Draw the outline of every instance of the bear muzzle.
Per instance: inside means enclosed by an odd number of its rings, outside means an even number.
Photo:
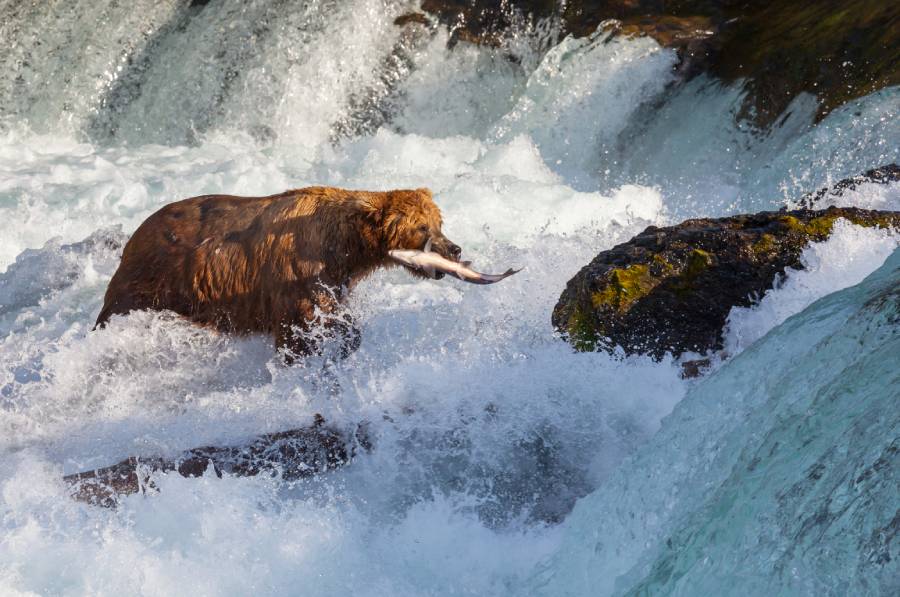
[[[458,263],[462,252],[462,248],[442,235],[435,239],[429,238],[423,250],[426,252],[432,251],[447,259]],[[437,280],[444,278],[446,274],[439,270],[433,272],[432,277]]]

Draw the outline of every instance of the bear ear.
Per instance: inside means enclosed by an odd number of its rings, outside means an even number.
[[[352,204],[363,213],[364,216],[378,225],[382,222],[385,216],[385,201],[377,194],[364,194],[362,195],[354,195],[352,198]]]

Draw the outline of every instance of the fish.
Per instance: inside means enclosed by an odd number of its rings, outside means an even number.
[[[487,274],[478,272],[470,268],[471,262],[467,261],[456,262],[446,258],[435,252],[431,251],[431,243],[429,239],[423,250],[389,250],[389,256],[403,265],[423,272],[434,279],[437,272],[448,274],[468,283],[487,285],[485,284],[493,284],[519,272],[523,268],[517,269],[509,269],[501,274]]]

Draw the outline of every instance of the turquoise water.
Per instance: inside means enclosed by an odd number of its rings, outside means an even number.
[[[192,8],[185,1],[0,3],[0,32],[10,48],[0,61],[0,594],[423,595],[617,594],[890,594],[898,584],[890,522],[898,498],[890,445],[896,441],[897,299],[872,299],[897,279],[897,235],[839,223],[832,238],[805,251],[803,272],[792,272],[755,307],[731,313],[726,343],[736,357],[699,382],[682,380],[675,361],[572,352],[552,331],[549,314],[567,280],[595,255],[652,225],[784,205],[823,184],[899,158],[898,91],[892,88],[844,107],[813,127],[811,98],[800,98],[784,126],[762,136],[733,123],[741,91],[704,80],[672,88],[673,55],[650,40],[556,40],[550,28],[519,32],[500,49],[447,45],[447,30],[400,32],[391,21],[412,5],[377,1],[282,3],[223,1]],[[444,231],[485,272],[525,266],[519,275],[489,288],[413,279],[400,271],[380,272],[357,288],[349,306],[362,326],[362,346],[349,360],[283,367],[267,337],[233,338],[195,328],[167,314],[137,313],[90,332],[123,243],[142,220],[166,202],[205,193],[263,194],[313,183],[372,189],[429,186],[444,214]],[[61,475],[113,463],[129,455],[172,455],[189,447],[240,442],[258,434],[309,424],[316,412],[345,430],[366,422],[376,448],[340,471],[293,483],[274,478],[158,477],[159,494],[126,498],[117,510],[96,509],[69,500]],[[900,187],[865,185],[835,202],[898,210]]]

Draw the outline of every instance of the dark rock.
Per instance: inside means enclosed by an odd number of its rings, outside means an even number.
[[[740,116],[764,128],[774,123],[801,91],[820,98],[819,118],[846,102],[900,82],[900,3],[881,0],[857,0],[850,5],[842,0],[745,2],[737,0],[570,0],[563,2],[542,0],[425,0],[421,8],[452,28],[456,38],[481,43],[497,43],[508,28],[524,21],[555,19],[564,35],[590,36],[602,22],[612,19],[620,21],[612,27],[622,35],[650,35],[663,46],[677,48],[682,61],[679,71],[686,78],[704,72],[729,83],[742,82],[747,92]]]
[[[722,332],[729,311],[736,306],[747,307],[769,290],[786,268],[801,268],[800,256],[807,243],[827,238],[836,219],[843,218],[863,226],[900,227],[900,212],[891,212],[832,207],[826,210],[803,210],[761,213],[716,219],[695,219],[667,228],[650,227],[629,241],[601,253],[569,281],[553,312],[552,323],[576,349],[584,351],[622,347],[626,353],[648,354],[660,359],[666,352],[677,356],[687,352],[704,353],[722,348]]]
[[[889,184],[895,182],[900,182],[900,165],[890,164],[881,167],[869,170],[860,175],[844,179],[829,187],[823,188],[815,192],[804,195],[799,202],[800,207],[806,209],[813,209],[825,199],[843,196],[844,191],[851,191],[864,184]]]
[[[368,451],[371,447],[362,425],[353,437],[326,426],[321,416],[317,415],[314,424],[310,427],[259,436],[246,445],[223,447],[204,447],[188,450],[176,459],[130,457],[112,466],[66,476],[64,480],[72,487],[72,496],[77,500],[100,506],[114,507],[122,496],[153,489],[151,474],[157,472],[176,472],[184,477],[200,477],[211,467],[217,476],[228,474],[241,477],[255,476],[263,473],[279,475],[288,482],[343,466],[351,461],[358,445]]]
[[[450,42],[451,46],[459,41],[492,45],[497,45],[502,41],[504,32],[516,26],[520,26],[526,19],[542,19],[558,14],[558,3],[554,0],[515,0],[511,2],[500,0],[423,0],[421,7],[424,11],[437,17],[438,21],[448,26],[451,32]]]
[[[391,51],[376,68],[377,77],[373,83],[355,90],[349,97],[347,109],[344,115],[333,124],[330,137],[333,143],[339,143],[342,139],[374,134],[381,126],[390,121],[399,110],[400,98],[400,86],[414,70],[415,65],[414,54],[425,45],[433,34],[436,28],[424,13],[413,12],[398,16],[393,23],[403,30]]]
[[[720,39],[717,35],[718,25],[708,16],[639,15],[621,20],[608,21],[605,29],[617,35],[630,36],[648,36],[654,38],[661,46],[677,50],[679,58],[677,72],[682,79],[686,80],[708,69],[709,58],[717,52]]]
[[[709,370],[712,365],[711,359],[706,358],[698,359],[686,361],[681,363],[682,371],[680,376],[684,379],[691,379],[699,377]]]
[[[424,13],[418,12],[409,12],[411,13],[406,13],[398,17],[394,20],[394,24],[400,27],[404,27],[411,24],[418,24],[426,26],[431,26],[428,18]]]

